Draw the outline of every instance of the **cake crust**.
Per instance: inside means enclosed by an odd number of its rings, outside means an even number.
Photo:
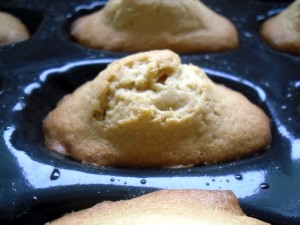
[[[270,47],[276,50],[286,52],[297,54],[300,54],[300,0],[296,0],[288,7],[284,11],[277,15],[269,19],[262,24],[260,31],[261,36]]]
[[[72,225],[79,224],[83,225],[100,224],[107,225],[111,224],[134,225],[143,224],[147,225],[166,224],[170,224],[179,225],[183,224],[192,225],[233,225],[237,224],[252,225],[267,225],[268,223],[246,216],[242,211],[234,194],[230,191],[216,191],[194,190],[161,190],[129,200],[114,202],[102,202],[88,209],[66,215],[59,219],[48,224],[49,225],[60,225],[67,224]]]
[[[0,46],[2,46],[19,42],[23,41],[29,38],[30,35],[28,30],[26,27],[19,19],[12,15],[8,13],[2,12],[0,10]]]

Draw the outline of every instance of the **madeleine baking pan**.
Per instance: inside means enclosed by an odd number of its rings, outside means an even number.
[[[43,224],[56,218],[65,213],[89,207],[104,200],[112,200],[129,199],[159,189],[205,189],[232,190],[238,198],[242,208],[246,214],[274,224],[300,224],[300,56],[273,51],[261,39],[258,33],[259,26],[266,19],[284,9],[291,1],[233,0],[225,1],[209,0],[202,1],[214,10],[230,19],[237,27],[240,39],[240,46],[235,50],[224,52],[200,54],[180,54],[183,63],[192,63],[200,67],[216,82],[221,83],[243,93],[253,102],[261,107],[271,117],[272,129],[272,141],[269,147],[263,152],[244,159],[214,165],[196,166],[190,168],[174,169],[106,168],[82,164],[71,159],[47,150],[44,145],[42,129],[42,121],[64,95],[71,92],[80,85],[94,77],[110,63],[126,55],[125,53],[87,49],[74,42],[69,35],[70,23],[76,18],[102,8],[106,1],[80,0],[61,1],[57,0],[12,0],[0,2],[0,10],[12,13],[22,20],[28,27],[32,35],[28,40],[17,44],[0,47],[0,124],[1,128],[0,151],[0,224]]]

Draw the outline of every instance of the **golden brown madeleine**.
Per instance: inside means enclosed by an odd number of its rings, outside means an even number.
[[[101,10],[87,16],[82,17],[75,21],[71,30],[71,35],[81,44],[88,47],[98,49],[133,52],[157,49],[169,49],[178,52],[213,52],[233,49],[238,46],[238,34],[233,24],[228,20],[222,16],[217,14],[204,5],[201,1],[195,0],[126,0],[109,0],[106,6]]]
[[[201,69],[195,66],[182,64],[178,55],[168,50],[158,50],[131,55],[112,63],[93,80],[83,85],[73,93],[63,98],[55,110],[50,113],[44,121],[45,140],[47,148],[72,157],[85,163],[116,167],[166,167],[216,163],[240,158],[258,152],[267,146],[271,140],[269,119],[262,110],[250,102],[241,94],[221,85],[214,84],[204,73]]]
[[[55,221],[48,223],[48,225],[73,225],[77,224],[84,225],[94,225],[98,224],[105,225],[113,225],[117,224],[124,225],[138,225],[142,224],[147,225],[169,224],[176,225],[233,225],[237,224],[250,225],[267,225],[268,223],[246,216],[242,211],[234,194],[230,191],[217,191],[195,190],[162,190],[129,200],[114,202],[103,202],[90,208],[69,214]]]
[[[19,19],[12,15],[8,13],[2,12],[0,12],[0,46],[11,44],[23,41],[29,38],[30,34],[26,27]]]
[[[296,0],[287,8],[282,12],[263,23],[260,30],[260,34],[267,43],[269,45],[275,50],[287,52],[296,54],[300,54],[300,0]]]

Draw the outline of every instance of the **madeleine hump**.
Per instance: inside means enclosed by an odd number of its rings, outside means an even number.
[[[222,85],[214,84],[201,69],[193,65],[182,64],[178,55],[168,50],[159,50],[135,54],[113,62],[92,81],[87,82],[72,93],[64,97],[53,111],[45,118],[43,126],[47,148],[72,157],[85,163],[114,167],[170,167],[217,163],[236,159],[253,154],[265,148],[270,142],[271,137],[269,120],[265,113],[241,94]]]

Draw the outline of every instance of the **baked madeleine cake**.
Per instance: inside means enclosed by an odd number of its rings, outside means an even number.
[[[135,54],[113,62],[92,81],[88,82],[80,87],[73,93],[64,97],[53,111],[44,120],[44,126],[45,141],[47,148],[72,157],[85,163],[116,167],[158,167],[191,166],[197,164],[205,164],[216,163],[240,158],[258,152],[268,145],[271,137],[269,119],[262,110],[247,100],[243,95],[224,86],[213,83],[200,68],[193,65],[182,64],[178,55],[168,50],[157,50]]]
[[[234,194],[230,191],[216,191],[194,190],[161,190],[129,200],[114,202],[105,201],[96,205],[91,208],[68,214],[57,220],[49,223],[46,225],[94,225],[98,224],[105,225],[142,225],[159,225],[163,224],[182,225],[236,225],[240,224],[247,225],[267,225],[268,223],[246,216],[242,211]]]
[[[198,0],[129,0],[109,0],[106,6],[102,9],[92,14],[77,19],[72,25],[71,30],[71,34],[77,42],[89,48],[119,51],[134,52],[158,49],[170,49],[174,51],[183,53],[200,52],[213,52],[231,49],[238,47],[238,35],[234,25],[227,19],[211,10]]]
[[[23,41],[29,38],[30,34],[26,27],[19,19],[12,15],[8,13],[2,12],[0,10],[0,46],[9,45],[7,44],[12,44]]]
[[[275,50],[287,52],[296,54],[300,54],[300,0],[296,0],[288,7],[284,11],[277,15],[271,18],[262,24],[260,31],[261,36],[266,42],[269,45]]]

